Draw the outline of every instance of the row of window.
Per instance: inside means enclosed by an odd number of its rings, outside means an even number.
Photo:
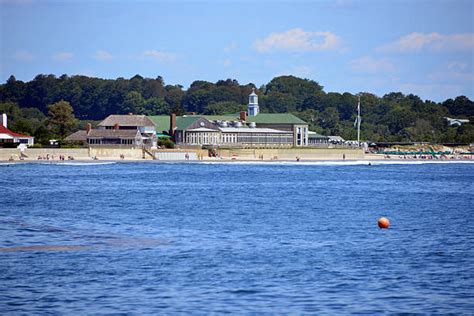
[[[23,138],[19,138],[21,139],[17,139],[16,143],[22,143],[27,144],[29,143],[29,139]],[[0,139],[0,143],[14,143],[14,139]]]
[[[100,139],[88,138],[87,140],[88,144],[92,144],[99,145],[99,144],[106,145],[116,144],[127,145],[132,145],[134,144],[134,140],[132,139]]]
[[[218,134],[214,133],[187,133],[186,136],[186,143],[195,144],[216,144],[218,141]]]
[[[242,135],[238,137],[238,142],[241,143],[267,144],[291,144],[293,143],[293,139],[292,135]]]
[[[219,138],[219,135],[215,133],[186,133],[186,143],[191,144],[215,144],[220,143],[224,144],[229,143],[238,143],[273,144],[293,144],[293,138],[292,134],[268,134],[264,133],[248,134],[222,134]]]
[[[101,139],[87,139],[88,144],[101,144]]]

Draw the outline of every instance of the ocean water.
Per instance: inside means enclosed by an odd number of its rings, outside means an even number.
[[[0,314],[102,314],[249,313],[374,314],[385,313],[474,314],[474,164],[326,164],[262,163],[258,164],[138,163],[84,164],[0,164]],[[383,231],[377,227],[377,218],[387,216],[391,222],[391,228]]]

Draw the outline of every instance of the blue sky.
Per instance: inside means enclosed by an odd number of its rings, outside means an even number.
[[[29,81],[39,74],[72,75],[79,74],[104,78],[131,77],[136,74],[154,78],[161,75],[167,84],[181,84],[186,88],[195,80],[215,81],[229,78],[236,79],[242,84],[251,82],[259,86],[268,82],[275,76],[289,74],[314,80],[323,85],[326,92],[371,92],[380,96],[393,91],[418,94],[422,99],[441,101],[463,94],[474,100],[474,1],[355,1],[347,0],[325,1],[74,1],[0,0],[0,81],[4,82],[12,73],[17,79]]]

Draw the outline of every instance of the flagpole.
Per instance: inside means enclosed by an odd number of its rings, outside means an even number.
[[[357,110],[358,108],[357,125],[358,129],[357,130],[357,137],[358,147],[360,147],[360,126],[361,122],[360,113],[360,94],[358,97],[358,103]]]

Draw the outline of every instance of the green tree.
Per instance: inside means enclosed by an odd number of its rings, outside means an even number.
[[[210,102],[210,92],[206,90],[202,89],[198,89],[200,90],[195,90],[191,92],[187,93],[183,99],[183,105],[185,110],[189,112],[203,113],[205,109]]]
[[[169,105],[165,102],[163,98],[154,97],[149,99],[144,102],[144,110],[143,114],[148,115],[155,115],[170,114],[171,109]]]
[[[320,120],[320,124],[323,128],[328,129],[334,129],[338,123],[339,121],[339,113],[336,108],[332,107],[329,107],[324,110],[321,114]]]
[[[296,97],[291,94],[278,92],[273,92],[268,94],[261,98],[262,108],[270,112],[282,113],[287,112],[292,112],[297,111],[297,103],[298,101]]]
[[[42,125],[35,131],[34,135],[35,139],[35,143],[40,144],[47,145],[49,141],[53,136],[48,128],[47,128],[43,125]]]
[[[224,114],[235,113],[240,111],[245,110],[246,107],[237,103],[238,102],[230,101],[224,101],[222,102],[212,103],[205,108],[204,114],[209,115],[220,115]]]
[[[182,89],[183,87],[179,85],[168,85],[165,87],[166,93],[165,100],[172,110],[172,112],[178,114],[178,112],[180,113],[184,113],[184,109],[182,107],[182,100],[184,96],[184,92]]]
[[[48,115],[47,124],[50,129],[53,133],[61,138],[63,138],[69,134],[73,129],[76,125],[76,120],[72,106],[66,101],[62,100],[58,102],[48,106]]]
[[[126,96],[123,103],[122,108],[122,113],[144,114],[145,110],[145,101],[140,93],[141,92],[134,91],[130,91]]]

